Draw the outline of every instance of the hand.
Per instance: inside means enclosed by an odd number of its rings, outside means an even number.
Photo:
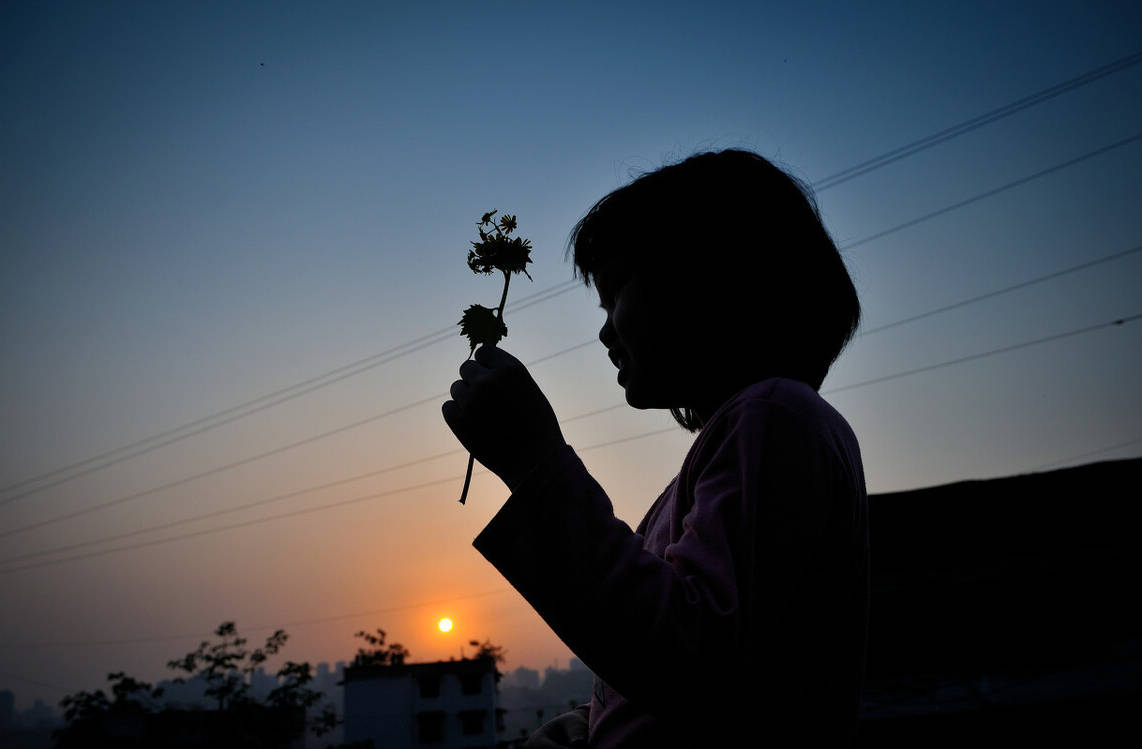
[[[450,390],[451,399],[442,405],[442,414],[445,422],[473,457],[501,478],[513,492],[525,476],[541,461],[565,443],[555,415],[548,401],[523,364],[507,352],[494,346],[484,345],[475,351],[474,358],[464,362],[459,369],[460,379],[453,383]]]
[[[549,749],[586,747],[588,738],[588,705],[581,705],[569,712],[558,715],[543,725],[527,739],[524,745],[524,749]]]

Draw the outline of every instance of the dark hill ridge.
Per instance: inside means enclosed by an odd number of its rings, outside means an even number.
[[[1137,597],[1139,561],[1139,502],[1142,497],[1142,458],[987,480],[967,481],[910,491],[873,495],[869,498],[872,581],[869,676],[873,678],[898,673],[937,672],[984,673],[997,670],[1052,667],[1088,661],[1110,645],[1139,636],[1139,620],[1132,605]]]
[[[1135,611],[1140,568],[1139,504],[1142,499],[1142,458],[995,479],[968,481],[909,491],[873,495],[869,498],[872,577],[868,673],[857,746],[993,746],[1066,740],[1081,745],[1100,745],[1123,733],[1139,736],[1136,714],[1142,683],[1142,621]]]

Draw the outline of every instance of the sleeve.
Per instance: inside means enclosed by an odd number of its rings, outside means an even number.
[[[578,747],[586,747],[588,743],[589,704],[576,705],[571,711],[556,716],[544,724],[528,738],[523,745],[524,749],[574,749]]]
[[[708,425],[695,452],[688,484],[693,487],[693,505],[684,519],[682,536],[660,557],[643,549],[642,538],[614,516],[610,500],[569,445],[559,450],[524,481],[473,543],[594,673],[643,711],[656,716],[677,708],[679,701],[715,709],[730,696],[745,654],[756,647],[758,607],[766,586],[783,586],[778,569],[761,581],[757,567],[778,559],[783,569],[795,568],[799,562],[782,557],[807,553],[796,548],[814,534],[813,520],[793,502],[818,472],[811,464],[820,447],[786,410],[761,403],[746,403]]]

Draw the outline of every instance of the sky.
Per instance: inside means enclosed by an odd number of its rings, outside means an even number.
[[[513,213],[533,247],[532,279],[513,278],[502,347],[528,364],[561,419],[564,435],[612,498],[616,515],[633,526],[676,472],[693,438],[662,412],[627,408],[597,333],[604,319],[593,291],[574,284],[564,253],[569,231],[595,200],[641,173],[707,149],[751,148],[817,187],[822,218],[844,255],[865,309],[862,329],[821,389],[856,430],[871,494],[1142,455],[1142,320],[1106,325],[1142,313],[1142,232],[1142,65],[1135,61],[835,186],[826,177],[1142,52],[1142,5],[1130,2],[660,2],[397,2],[4,3],[0,8],[0,487],[0,686],[17,692],[17,707],[101,686],[111,670],[154,681],[174,675],[164,667],[229,619],[256,644],[280,625],[291,637],[280,657],[315,662],[351,659],[357,630],[382,628],[421,662],[460,655],[469,639],[490,640],[507,650],[507,668],[565,666],[571,653],[470,544],[508,495],[501,481],[477,469],[466,506],[457,504],[467,458],[439,414],[468,346],[454,325],[465,306],[499,302],[499,280],[471,274],[464,260],[481,213]],[[992,296],[882,330],[877,328],[985,295]],[[434,625],[446,615],[456,626],[445,636]]]

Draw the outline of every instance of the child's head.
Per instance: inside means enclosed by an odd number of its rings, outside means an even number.
[[[809,189],[759,155],[740,149],[701,154],[647,174],[600,199],[572,231],[568,251],[584,284],[595,285],[609,317],[599,335],[614,357],[624,361],[637,350],[639,362],[626,373],[627,401],[640,408],[668,407],[682,426],[695,431],[724,399],[752,382],[778,376],[800,380],[818,390],[832,363],[856,331],[861,307],[846,267],[822,223]],[[638,281],[627,290],[631,277]]]

